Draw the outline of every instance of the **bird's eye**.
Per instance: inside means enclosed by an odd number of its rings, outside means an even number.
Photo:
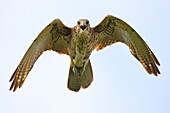
[[[86,21],[86,24],[89,24],[89,21]]]
[[[80,25],[80,21],[77,21],[77,24]]]

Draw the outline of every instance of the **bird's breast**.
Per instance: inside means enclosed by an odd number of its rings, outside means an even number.
[[[92,42],[91,38],[92,39],[91,35],[84,34],[82,33],[83,34],[78,34],[73,37],[71,43],[71,50],[72,52],[71,57],[73,61],[76,66],[80,67],[84,66],[84,65],[86,61],[89,57],[92,51],[93,40]]]

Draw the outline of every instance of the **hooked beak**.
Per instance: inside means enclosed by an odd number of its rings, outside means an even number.
[[[86,25],[81,25],[80,27],[83,31],[86,27]]]

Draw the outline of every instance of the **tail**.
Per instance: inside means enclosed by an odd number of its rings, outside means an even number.
[[[93,80],[93,74],[91,65],[90,60],[89,60],[82,75],[78,75],[77,73],[74,73],[73,68],[73,64],[71,64],[69,72],[68,85],[68,87],[70,90],[78,92],[82,86],[82,88],[87,88],[91,83]]]

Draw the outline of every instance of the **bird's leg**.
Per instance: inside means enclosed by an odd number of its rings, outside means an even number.
[[[89,60],[88,58],[85,62],[83,70],[85,70],[86,66],[89,61]]]
[[[77,67],[75,64],[73,67],[73,72],[77,75],[81,76],[84,71],[84,67]]]
[[[74,73],[79,75],[80,76],[84,73],[86,66],[89,61],[89,60],[89,59],[85,61],[87,62],[85,62],[83,67],[79,67],[75,65],[74,64],[73,71]]]
[[[71,71],[75,73],[73,74],[80,76],[83,71],[83,67],[79,67],[75,65],[72,59],[71,60],[70,69],[73,70]]]

